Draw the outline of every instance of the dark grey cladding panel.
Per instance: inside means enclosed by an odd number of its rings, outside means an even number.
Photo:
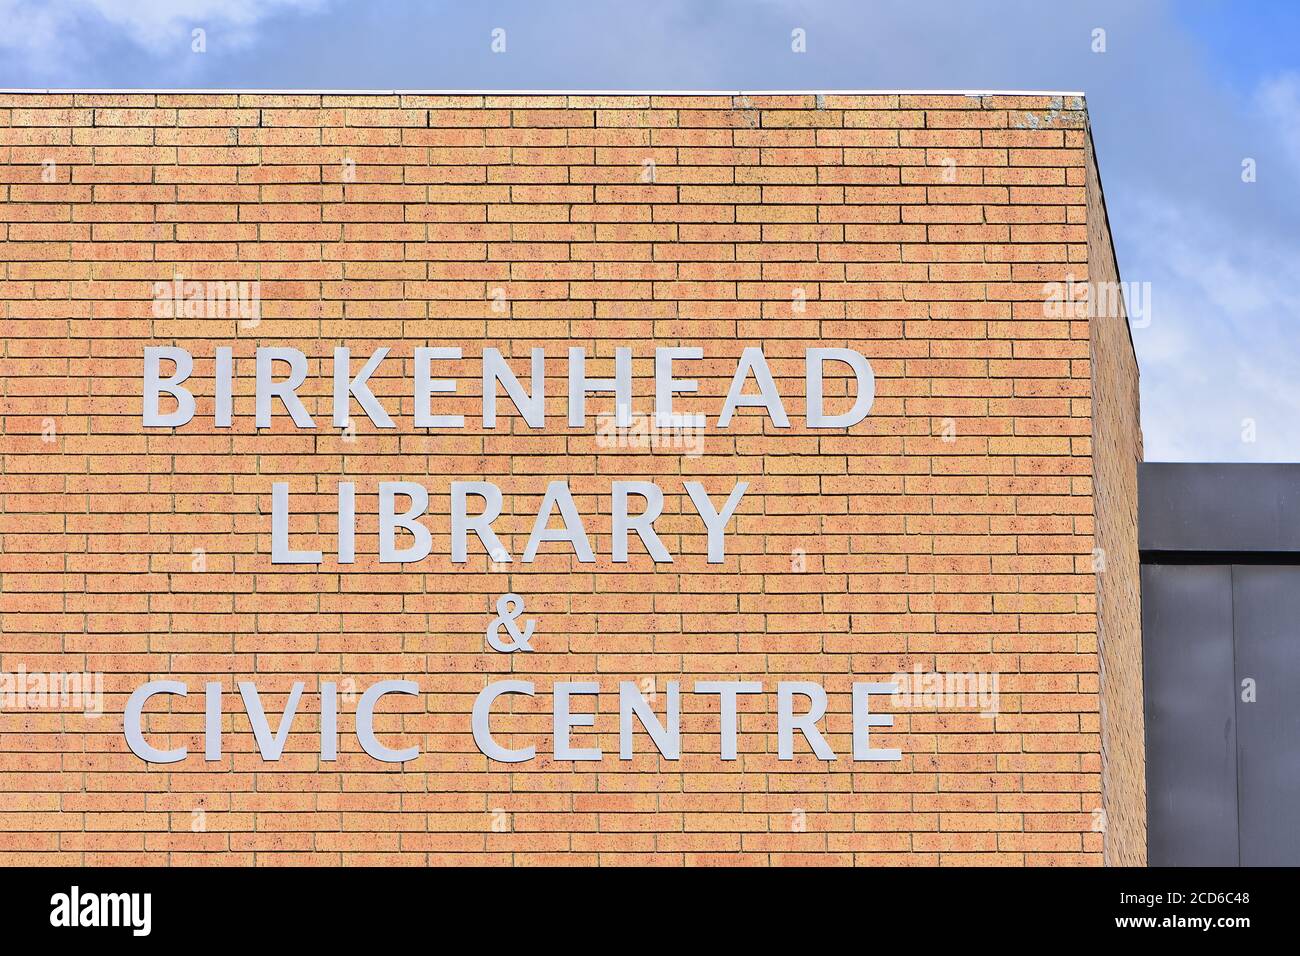
[[[1139,547],[1141,551],[1181,552],[1300,552],[1300,464],[1218,464],[1144,463],[1139,465]]]
[[[1300,566],[1239,565],[1232,567],[1235,662],[1234,695],[1236,699],[1238,798],[1240,861],[1243,865],[1295,866],[1300,860],[1300,703],[1294,690],[1300,686],[1300,650],[1297,646],[1297,623],[1300,619]],[[1205,701],[1206,710],[1217,706],[1217,702]],[[1244,693],[1249,680],[1250,694]]]
[[[1231,568],[1223,565],[1146,564],[1142,570],[1142,600],[1148,830],[1148,861],[1151,866],[1236,866],[1241,862],[1239,854]]]

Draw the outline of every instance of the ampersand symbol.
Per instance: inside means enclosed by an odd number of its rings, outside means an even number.
[[[522,633],[516,621],[524,611],[524,601],[518,594],[506,593],[496,601],[497,616],[489,625],[485,633],[487,643],[494,649],[503,653],[511,653],[518,650],[532,651],[530,640],[535,628],[536,620],[528,620]],[[500,637],[500,629],[504,626],[513,642],[509,644]]]

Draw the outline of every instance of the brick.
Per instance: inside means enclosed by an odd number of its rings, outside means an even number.
[[[7,93],[0,97],[0,309],[7,322],[0,397],[6,441],[0,487],[0,669],[102,671],[105,714],[0,708],[0,861],[9,864],[1087,865],[1146,862],[1134,497],[1140,446],[1134,353],[1121,324],[1045,311],[1048,283],[1117,280],[1083,102],[1043,96],[922,94],[831,95],[150,93]],[[707,429],[701,455],[601,443],[595,430],[565,429],[564,348],[587,347],[590,375],[613,375],[613,349],[634,348],[634,405],[648,407],[656,344],[703,347],[681,407],[717,410],[743,345],[761,343],[790,406],[787,430],[742,407],[729,430]],[[824,765],[796,735],[796,760],[778,761],[773,695],[742,699],[738,761],[717,759],[718,701],[683,694],[683,760],[661,760],[641,733],[634,761],[617,760],[617,681],[683,686],[716,677],[821,680],[828,688],[827,737],[842,760]],[[409,382],[417,345],[499,346],[522,377],[531,346],[546,350],[548,428],[528,430],[503,400],[497,430],[473,423],[480,380],[464,374],[452,403],[471,417],[466,431],[415,430]],[[535,563],[502,570],[481,553],[450,563],[450,477],[494,479],[504,487],[503,541],[521,550],[547,479],[567,475],[597,547],[593,566],[546,545]],[[852,679],[887,679],[914,669],[999,675],[999,713],[883,702],[897,721],[872,737],[904,751],[899,763],[850,763]],[[221,763],[201,760],[202,693],[150,711],[149,732],[187,743],[193,755],[160,774],[127,751],[120,716],[132,689],[160,674],[222,684],[229,733]],[[377,732],[420,742],[421,757],[401,766],[375,764],[350,736],[356,702],[344,700],[339,761],[319,760],[320,682],[350,677],[362,689],[383,675],[418,678],[423,695],[384,706]],[[849,431],[804,428],[800,361],[808,346],[860,348],[877,375],[872,416]],[[358,561],[305,570],[269,563],[270,482],[292,485],[300,547],[329,547],[340,478],[358,484]],[[251,427],[254,347],[292,344],[308,354],[311,376],[300,392],[319,428]],[[194,351],[198,417],[173,434],[140,426],[142,349],[175,342]],[[394,477],[429,483],[433,555],[414,566],[378,562],[376,484]],[[331,350],[346,342],[356,358],[381,344],[394,350],[370,384],[399,427],[382,431],[359,419],[354,441],[329,426]],[[658,479],[666,494],[659,528],[676,560],[656,567],[634,537],[629,566],[611,563],[609,482]],[[497,717],[515,738],[536,741],[539,759],[505,769],[479,754],[469,733],[470,707],[489,678],[510,673],[536,681],[538,694]],[[154,315],[154,282],[260,281],[261,320]],[[554,681],[598,680],[596,729],[574,737],[607,753],[599,765],[555,761],[548,727]],[[252,678],[274,720],[295,678],[308,685],[282,761],[262,762],[247,734],[235,682]],[[701,480],[716,496],[739,477],[751,482],[721,565],[710,564],[681,481]],[[526,596],[544,638],[538,653],[504,659],[483,644],[493,601],[511,588]],[[234,428],[212,426],[214,348],[235,349]],[[827,403],[847,402],[846,383],[828,368]]]

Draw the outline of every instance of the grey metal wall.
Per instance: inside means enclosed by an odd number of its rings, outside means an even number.
[[[1150,865],[1300,865],[1300,465],[1213,465],[1144,464],[1139,471],[1139,547],[1142,553],[1144,685],[1147,744],[1148,854]]]

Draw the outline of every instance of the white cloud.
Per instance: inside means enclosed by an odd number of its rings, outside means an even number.
[[[74,7],[89,7],[107,22],[123,31],[133,42],[154,52],[162,52],[173,47],[177,36],[188,34],[191,29],[199,27],[209,30],[222,29],[237,43],[245,44],[255,39],[253,27],[269,16],[294,9],[313,11],[323,6],[323,0],[65,0],[66,5]]]
[[[1300,316],[1292,265],[1300,256],[1300,243],[1252,233],[1249,227],[1193,203],[1150,199],[1129,211],[1132,263],[1125,277],[1152,282],[1153,317],[1150,327],[1133,330],[1142,374],[1143,424],[1149,460],[1223,460],[1300,461],[1300,353],[1292,344]],[[1242,440],[1246,422],[1254,422],[1254,441]]]
[[[210,45],[219,35],[223,49],[241,49],[258,41],[257,25],[271,16],[291,11],[314,12],[324,7],[330,0],[0,0],[0,50],[20,60],[24,70],[57,78],[69,60],[82,60],[120,40],[154,56],[189,53],[192,28],[207,30]]]
[[[1127,204],[1122,224],[1128,247],[1124,278],[1152,281],[1155,306],[1151,327],[1133,331],[1142,373],[1143,423],[1150,460],[1300,461],[1300,349],[1296,345],[1300,319],[1300,291],[1294,265],[1300,258],[1300,241],[1285,210],[1300,172],[1300,74],[1291,72],[1264,78],[1248,101],[1242,127],[1229,127],[1219,115],[1205,118],[1221,135],[1269,158],[1256,183],[1243,183],[1227,152],[1220,167],[1195,156],[1190,161],[1202,167],[1199,192],[1161,191],[1154,181],[1142,199]]]
[[[1267,124],[1271,126],[1280,138],[1290,160],[1296,167],[1300,169],[1300,73],[1286,72],[1267,79],[1260,84],[1255,93],[1255,105]]]

